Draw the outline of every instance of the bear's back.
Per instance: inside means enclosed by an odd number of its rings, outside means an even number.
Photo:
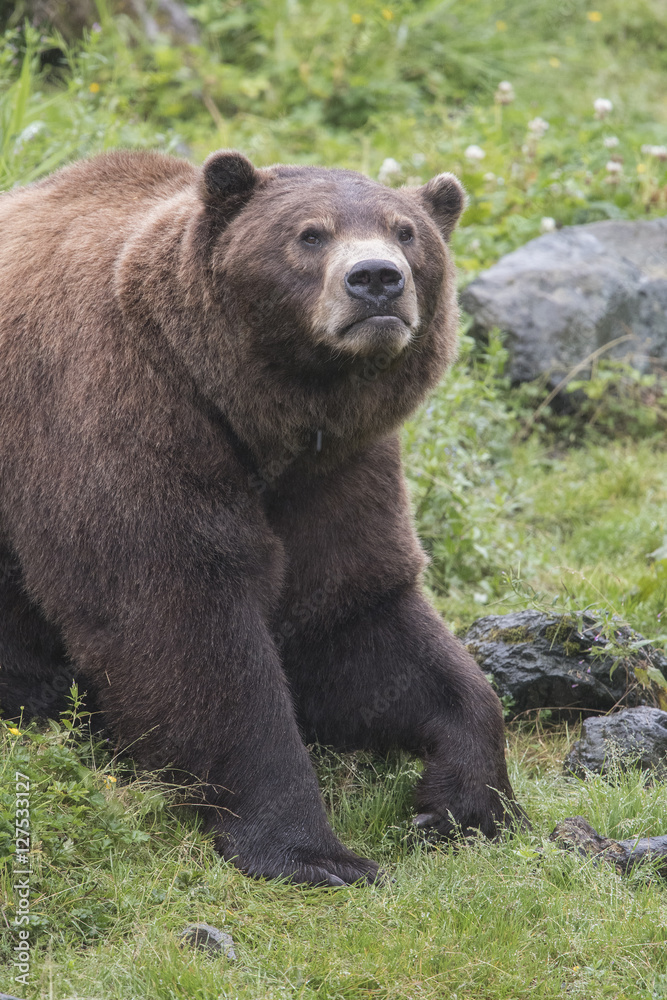
[[[125,205],[129,209],[138,201],[168,198],[192,184],[197,172],[193,166],[184,160],[149,151],[113,150],[62,168],[46,178],[24,187],[19,187],[0,195],[0,217],[11,217],[19,207],[31,206],[54,210],[74,203],[84,210],[95,210],[111,200],[118,206]]]
[[[64,168],[45,180],[0,195],[0,287],[4,288],[3,300],[9,289],[34,288],[49,273],[54,276],[65,265],[76,268],[80,282],[98,270],[97,265],[125,239],[140,227],[144,218],[156,205],[176,199],[193,187],[196,169],[184,161],[148,152],[114,151]]]
[[[172,217],[180,209],[186,215],[195,197],[196,168],[183,161],[148,152],[115,151],[66,167],[41,182],[0,195],[0,407],[6,427],[14,428],[5,444],[20,438],[19,427],[29,438],[35,411],[44,422],[58,422],[76,394],[93,396],[102,382],[108,382],[114,363],[110,358],[123,359],[124,328],[114,282],[118,259],[127,244],[156,212]]]
[[[64,168],[41,182],[0,195],[0,361],[17,337],[22,341],[22,351],[27,350],[27,338],[47,339],[56,317],[60,328],[79,327],[83,301],[99,307],[112,300],[115,263],[124,243],[142,229],[146,219],[155,211],[176,210],[179,203],[192,201],[196,169],[186,162],[151,152],[113,151]]]

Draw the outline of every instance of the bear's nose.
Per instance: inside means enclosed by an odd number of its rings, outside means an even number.
[[[357,262],[345,276],[345,286],[348,294],[365,302],[370,305],[377,305],[401,295],[405,285],[405,276],[391,260],[371,259]]]

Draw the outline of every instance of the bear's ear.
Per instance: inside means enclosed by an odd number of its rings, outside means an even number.
[[[465,205],[466,199],[465,191],[459,180],[452,173],[441,173],[417,190],[420,197],[426,208],[438,227],[444,239],[448,241],[450,236],[456,225]]]
[[[209,155],[202,167],[199,189],[199,194],[204,203],[214,208],[222,208],[228,200],[232,199],[236,205],[244,204],[250,197],[260,176],[252,164],[242,153],[232,150],[221,150]]]

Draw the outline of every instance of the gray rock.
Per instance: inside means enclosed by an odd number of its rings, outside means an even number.
[[[581,739],[576,743],[564,763],[565,770],[581,776],[587,772],[606,773],[613,764],[624,766],[635,766],[655,772],[655,777],[667,779],[667,712],[651,707],[643,706],[624,710],[606,717],[590,718],[583,721]]]
[[[599,621],[591,614],[584,615],[580,626],[573,616],[527,610],[504,615],[486,616],[475,621],[462,640],[484,671],[490,673],[495,687],[511,716],[542,708],[556,709],[560,712],[609,711],[618,706],[657,705],[667,692],[648,677],[648,671],[657,671],[667,678],[667,658],[649,645],[637,645],[644,641],[639,634],[619,623],[614,629],[614,645],[601,634]],[[637,677],[635,669],[646,671]]]
[[[5,993],[0,993],[0,1000],[19,1000],[19,998],[17,998],[12,995],[4,994]]]
[[[229,960],[236,961],[233,938],[230,934],[205,923],[197,923],[187,926],[179,935],[180,942],[213,955],[222,955]]]
[[[474,317],[473,335],[484,333],[496,326],[507,332],[510,355],[510,376],[515,381],[527,381],[548,372],[553,384],[605,344],[630,334],[631,338],[605,352],[605,357],[624,358],[641,371],[649,368],[649,358],[667,360],[667,218],[645,221],[606,221],[570,227],[540,237],[504,257],[472,282],[461,294],[461,306]]]

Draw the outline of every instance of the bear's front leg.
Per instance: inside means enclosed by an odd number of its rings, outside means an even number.
[[[335,886],[375,880],[379,868],[373,861],[357,856],[339,841],[329,826],[313,766],[297,728],[292,701],[273,642],[260,615],[246,597],[219,616],[214,640],[222,654],[218,661],[219,687],[212,689],[207,668],[198,684],[209,702],[208,711],[202,698],[197,706],[174,703],[171,725],[181,716],[189,722],[181,726],[177,741],[169,737],[168,748],[174,761],[182,763],[204,781],[206,826],[214,833],[218,851],[249,876],[270,878],[279,877],[298,883]],[[197,684],[191,667],[187,684]]]
[[[283,605],[274,624],[274,633],[282,647],[283,663],[294,694],[299,722],[306,738],[341,748],[405,749],[423,756],[426,768],[416,793],[420,822],[448,835],[454,829],[479,829],[490,836],[523,815],[514,799],[505,764],[503,721],[499,700],[473,659],[454,638],[420,591],[419,578],[425,561],[412,528],[397,438],[387,438],[355,456],[342,468],[327,475],[285,481],[268,513],[289,555],[288,579]]]
[[[179,581],[166,608],[163,595],[136,606],[131,619],[83,636],[80,623],[65,634],[81,671],[96,678],[100,705],[120,746],[126,747],[139,764],[173,770],[176,780],[195,783],[201,790],[206,827],[214,832],[217,849],[245,873],[257,877],[285,877],[297,882],[337,886],[376,877],[377,865],[348,851],[330,829],[310,758],[297,730],[291,699],[274,645],[250,592],[206,594],[192,582]],[[203,565],[197,575],[206,577]]]
[[[140,491],[135,471],[126,465],[115,481],[111,463],[70,490],[68,506],[47,505],[49,493],[39,494],[14,530],[14,542],[30,594],[60,630],[70,659],[90,687],[119,748],[126,748],[143,767],[169,769],[180,782],[194,783],[203,797],[202,812],[223,856],[249,875],[336,886],[375,878],[378,865],[347,850],[331,830],[308,753],[298,731],[291,697],[273,638],[266,627],[267,610],[281,579],[281,547],[246,501],[230,499],[218,488],[196,493],[192,478],[160,477]],[[29,530],[32,523],[48,524],[40,535]]]
[[[307,737],[341,749],[404,749],[420,755],[427,766],[416,790],[417,826],[432,827],[445,836],[478,830],[492,838],[504,827],[525,822],[523,812],[516,802],[505,764],[503,719],[500,701],[475,662],[446,628],[415,585],[408,585],[345,614],[332,628],[325,628],[317,612],[285,643],[284,662],[293,683],[300,722]]]

